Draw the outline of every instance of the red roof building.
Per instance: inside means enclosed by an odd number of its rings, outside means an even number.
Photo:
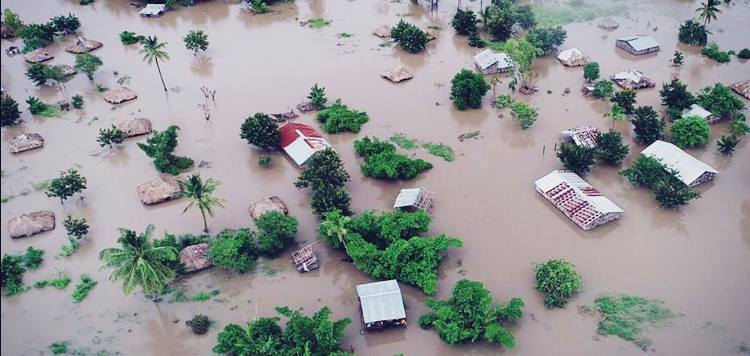
[[[305,124],[289,122],[280,127],[280,146],[298,166],[302,166],[313,154],[331,147],[331,146],[320,133],[310,126]]]

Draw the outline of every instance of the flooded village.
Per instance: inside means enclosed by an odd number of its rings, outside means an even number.
[[[2,87],[1,204],[2,295],[0,299],[0,353],[10,355],[68,354],[73,355],[490,355],[741,355],[750,353],[750,156],[747,120],[750,90],[749,0],[601,0],[376,0],[214,1],[4,0],[0,74]]]

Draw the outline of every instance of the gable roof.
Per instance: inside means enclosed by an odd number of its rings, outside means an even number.
[[[283,148],[288,146],[294,142],[297,139],[301,137],[316,138],[322,138],[321,134],[317,132],[314,128],[306,124],[290,122],[280,127],[280,146]]]
[[[637,51],[640,51],[655,47],[659,47],[660,45],[655,39],[649,36],[639,35],[635,35],[627,37],[619,38],[618,37],[617,41],[623,41],[628,43],[631,47]]]
[[[637,84],[646,76],[641,72],[633,69],[629,69],[629,70],[617,73],[613,76],[613,80],[626,80]]]
[[[693,104],[688,108],[690,109],[685,109],[682,114],[682,117],[686,118],[687,117],[696,116],[705,119],[709,118],[710,116],[714,116],[713,114],[699,105],[697,104]]]
[[[308,125],[290,122],[280,127],[280,139],[279,144],[282,148],[298,166],[302,166],[313,154],[331,147],[325,138],[313,128]]]
[[[401,189],[401,190],[397,197],[393,207],[396,208],[407,207],[412,206],[418,203],[420,194],[421,194],[422,188],[412,188],[408,189]]]
[[[688,186],[694,185],[697,179],[707,172],[715,174],[719,174],[717,170],[705,163],[692,156],[673,144],[663,141],[657,140],[640,153],[647,156],[659,159],[663,165],[676,171],[679,179]]]
[[[505,68],[509,68],[513,66],[512,61],[508,55],[502,52],[498,52],[496,53],[489,49],[485,49],[474,56],[474,61],[477,66],[481,69],[486,69],[496,64],[501,69]]]
[[[396,280],[389,280],[357,285],[356,289],[360,301],[362,313],[365,324],[381,321],[397,320],[406,318],[406,314],[400,289]]]

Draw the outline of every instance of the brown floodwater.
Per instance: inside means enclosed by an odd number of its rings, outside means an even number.
[[[284,257],[268,262],[254,274],[234,275],[215,268],[190,276],[177,283],[189,293],[219,288],[219,299],[201,303],[153,303],[140,295],[126,296],[99,266],[98,251],[116,244],[118,226],[139,230],[155,223],[157,238],[164,233],[197,233],[203,227],[199,212],[180,213],[184,200],[144,208],[136,196],[135,185],[158,176],[151,162],[135,145],[146,138],[130,139],[114,150],[100,149],[95,139],[99,129],[132,117],[148,117],[158,130],[173,124],[180,125],[178,153],[206,163],[198,171],[222,182],[216,194],[227,201],[208,222],[213,231],[251,225],[247,204],[266,195],[280,195],[300,222],[299,241],[316,240],[316,220],[309,208],[309,193],[292,186],[299,170],[281,154],[274,154],[272,167],[264,170],[257,165],[259,154],[238,137],[242,120],[255,112],[283,112],[302,100],[314,82],[326,87],[330,99],[338,98],[371,116],[360,134],[329,135],[352,177],[348,187],[355,210],[389,210],[400,187],[425,186],[437,194],[430,233],[446,233],[464,240],[464,248],[449,251],[441,267],[438,297],[445,298],[454,282],[464,277],[482,281],[499,303],[517,295],[526,301],[525,317],[513,330],[519,344],[508,355],[621,355],[642,353],[636,346],[615,337],[596,337],[596,321],[576,311],[603,293],[625,293],[664,300],[679,315],[670,327],[650,332],[656,353],[666,355],[731,355],[750,342],[750,146],[745,139],[731,158],[716,153],[714,140],[726,130],[726,123],[713,126],[711,146],[689,152],[721,171],[716,181],[698,187],[702,197],[679,211],[658,209],[648,190],[636,188],[617,175],[618,168],[596,166],[586,179],[626,211],[622,220],[584,233],[535,192],[532,181],[561,166],[553,153],[558,131],[584,123],[604,129],[610,125],[602,116],[609,104],[581,96],[582,70],[565,68],[552,57],[537,59],[533,67],[540,92],[519,98],[539,108],[541,118],[525,132],[507,114],[491,108],[488,94],[481,110],[456,111],[449,102],[449,79],[462,68],[472,68],[473,49],[449,27],[456,3],[444,0],[436,13],[407,1],[305,1],[277,6],[278,12],[255,17],[240,4],[219,1],[173,11],[158,19],[142,19],[126,1],[102,0],[85,7],[72,0],[3,0],[2,7],[12,8],[28,24],[72,11],[81,19],[83,35],[105,43],[96,53],[105,61],[94,81],[110,87],[127,75],[127,86],[140,95],[135,101],[115,107],[105,102],[82,73],[66,83],[62,94],[57,88],[36,88],[25,76],[23,58],[2,56],[2,87],[20,102],[32,94],[50,102],[81,93],[86,98],[86,109],[57,118],[34,118],[24,111],[24,124],[2,130],[2,197],[16,196],[2,205],[2,253],[18,252],[31,245],[48,251],[43,267],[25,274],[27,285],[64,269],[76,280],[85,272],[100,282],[82,304],[73,303],[69,290],[33,289],[15,298],[2,297],[0,352],[10,355],[40,354],[53,341],[70,340],[77,347],[134,355],[209,355],[217,334],[227,323],[243,323],[254,317],[272,315],[274,306],[302,307],[311,312],[328,304],[336,317],[351,317],[343,344],[362,355],[480,355],[498,353],[498,348],[486,345],[452,347],[442,342],[434,331],[421,330],[415,321],[425,310],[423,292],[404,286],[409,328],[362,335],[354,285],[371,280],[348,263],[340,262],[342,255],[320,245],[321,269],[298,275]],[[692,16],[698,1],[629,1],[630,12],[616,18],[622,26],[611,33],[598,28],[595,21],[570,24],[564,48],[578,47],[600,64],[603,77],[628,68],[640,69],[660,84],[678,75],[694,91],[709,85],[750,78],[747,60],[718,65],[675,40],[679,22]],[[435,164],[432,170],[409,182],[382,182],[361,176],[351,142],[368,134],[385,138],[399,132],[420,140],[450,144],[458,156],[450,163],[417,149],[414,154]],[[533,289],[533,263],[562,257],[574,263],[584,279],[584,290],[563,310],[545,310],[542,296]],[[370,31],[383,24],[394,24],[402,14],[416,24],[442,27],[423,55],[412,55],[393,47],[381,47]],[[747,31],[750,9],[747,0],[735,0],[710,27],[722,49],[750,47]],[[76,165],[89,182],[82,201],[71,199],[63,206],[30,186]],[[143,62],[136,46],[121,46],[117,33],[124,30],[160,37],[171,57],[162,67],[169,92],[164,94],[155,68]],[[25,239],[11,240],[5,228],[11,217],[42,208],[56,212],[58,227],[53,231]],[[54,257],[66,240],[62,220],[67,213],[87,218],[92,226],[87,239],[72,257]],[[635,33],[651,34],[663,45],[659,54],[635,57],[614,48],[614,38]],[[38,132],[46,138],[44,149],[11,156],[6,141],[20,132]],[[209,34],[209,50],[196,56],[184,48],[181,39],[190,29],[203,29]],[[380,78],[381,71],[399,62],[415,73],[415,78],[397,86]],[[218,321],[205,336],[194,336],[183,322],[200,312]],[[202,85],[218,90],[210,121],[205,121],[200,109]],[[61,50],[74,39],[68,38],[50,47],[55,64],[73,64],[74,56]],[[626,167],[641,149],[626,123],[616,124],[632,147]],[[639,91],[638,104],[660,107],[657,88]],[[329,27],[310,29],[297,23],[316,16],[334,20]],[[685,65],[677,70],[668,64],[676,47],[686,54]],[[458,134],[481,129],[480,139],[457,142]],[[508,78],[504,78],[496,93],[506,93]],[[313,115],[302,115],[300,122],[314,123]],[[464,5],[477,9],[480,3],[464,1]],[[343,31],[354,35],[348,39],[336,36]],[[3,51],[15,42],[2,40]]]

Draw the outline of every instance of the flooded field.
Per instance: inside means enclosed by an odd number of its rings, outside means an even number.
[[[580,95],[581,69],[563,67],[552,55],[535,60],[533,70],[539,93],[515,96],[540,108],[540,119],[526,131],[490,105],[492,94],[486,96],[481,110],[456,111],[449,98],[450,80],[461,68],[473,68],[473,49],[449,27],[456,1],[442,1],[437,11],[406,1],[367,0],[347,1],[302,0],[273,7],[279,12],[254,16],[241,4],[217,1],[169,12],[161,18],[143,19],[127,1],[100,0],[87,7],[70,0],[3,0],[2,8],[12,8],[28,24],[71,12],[81,19],[83,36],[105,43],[96,53],[105,62],[94,81],[112,87],[124,76],[139,98],[121,106],[108,105],[85,75],[79,74],[63,88],[35,87],[26,77],[23,56],[7,57],[4,52],[14,41],[2,40],[2,87],[20,103],[24,124],[2,129],[2,197],[14,197],[1,205],[2,253],[18,252],[31,245],[48,251],[42,268],[25,273],[26,284],[51,276],[58,270],[90,275],[100,282],[82,304],[72,303],[69,290],[33,289],[16,297],[2,297],[0,350],[7,355],[40,355],[53,341],[70,340],[75,346],[128,355],[210,355],[217,334],[227,323],[244,323],[257,316],[271,316],[275,306],[303,307],[309,313],[327,304],[336,318],[351,317],[343,345],[361,355],[495,355],[500,348],[483,344],[452,347],[441,341],[434,331],[420,329],[416,321],[426,310],[422,291],[403,285],[409,328],[362,335],[355,285],[371,280],[321,243],[321,269],[299,275],[288,261],[289,253],[248,274],[235,275],[214,267],[177,282],[188,292],[220,289],[219,298],[201,303],[153,303],[139,294],[124,296],[119,283],[108,282],[109,270],[100,270],[99,250],[116,245],[119,226],[141,231],[149,224],[156,224],[155,238],[170,233],[199,233],[203,226],[198,211],[182,214],[184,199],[145,208],[138,199],[135,186],[158,176],[151,160],[135,145],[146,138],[130,139],[116,149],[98,148],[97,130],[132,117],[148,117],[158,131],[173,124],[181,127],[176,153],[204,163],[197,171],[222,182],[216,193],[227,202],[208,223],[213,232],[252,225],[247,204],[268,195],[279,195],[300,222],[299,241],[317,240],[317,220],[309,208],[310,192],[293,187],[299,169],[281,153],[274,153],[272,168],[258,167],[259,153],[239,137],[241,124],[249,114],[285,112],[304,99],[314,82],[326,87],[329,99],[341,98],[348,106],[368,112],[370,120],[359,134],[327,135],[353,178],[347,186],[354,210],[390,210],[399,188],[423,186],[437,193],[430,233],[445,233],[463,240],[465,247],[449,251],[441,267],[438,298],[447,298],[452,284],[463,278],[482,281],[498,302],[517,296],[526,302],[524,319],[513,330],[518,346],[502,353],[524,355],[641,355],[639,348],[616,337],[596,337],[596,320],[579,314],[576,306],[589,304],[601,293],[625,293],[663,300],[678,316],[670,327],[650,333],[657,355],[731,355],[750,345],[750,147],[744,139],[732,157],[717,154],[714,141],[725,132],[726,124],[713,125],[711,145],[688,152],[719,170],[719,178],[698,188],[702,197],[678,211],[659,209],[648,190],[635,187],[616,173],[621,169],[596,165],[586,179],[626,211],[622,220],[584,233],[534,191],[533,181],[561,166],[553,151],[560,130],[583,124],[606,129],[611,124],[602,117],[610,104]],[[638,104],[662,109],[657,88],[676,75],[694,92],[708,85],[750,79],[750,63],[735,58],[722,65],[701,56],[697,49],[676,43],[678,24],[693,15],[697,1],[627,1],[628,10],[615,17],[621,27],[608,33],[591,21],[566,25],[567,39],[560,49],[578,47],[601,65],[602,78],[635,67],[655,80],[658,87],[637,92]],[[453,147],[458,157],[451,163],[417,149],[416,155],[433,163],[434,168],[412,181],[387,183],[362,176],[351,142],[366,135],[387,138],[396,133]],[[583,277],[584,289],[565,309],[547,310],[534,286],[533,263],[565,257]],[[401,15],[417,25],[441,27],[424,54],[411,55],[396,47],[383,47],[371,29],[396,23]],[[711,26],[711,38],[727,49],[750,47],[747,32],[750,6],[746,0],[734,1]],[[76,165],[89,182],[82,201],[69,199],[64,206],[31,186]],[[126,30],[159,37],[171,58],[161,66],[169,92],[163,92],[156,68],[143,62],[136,46],[122,46],[117,33]],[[56,212],[56,230],[26,239],[10,239],[6,227],[12,217],[42,208]],[[22,101],[31,94],[52,103],[80,92],[86,98],[86,109],[55,118],[32,118]],[[61,221],[68,213],[86,218],[92,226],[86,241],[72,257],[54,257],[67,239]],[[658,54],[634,57],[614,47],[614,38],[635,33],[653,35],[662,45]],[[45,137],[45,148],[12,156],[6,142],[20,132],[37,132]],[[181,38],[192,28],[207,31],[210,49],[196,56],[184,48]],[[396,85],[382,79],[379,73],[399,62],[414,72],[415,79]],[[195,336],[183,322],[199,312],[217,321],[206,335]],[[50,47],[54,64],[73,64],[74,56],[62,50],[75,39],[70,37]],[[203,120],[201,85],[217,90],[210,121]],[[616,123],[631,148],[625,168],[645,146],[635,144],[629,123]],[[332,25],[318,29],[300,26],[299,21],[318,17],[333,20]],[[677,70],[668,63],[676,47],[685,53],[685,65]],[[457,135],[480,129],[480,138],[458,142]],[[303,114],[297,121],[319,125],[312,114]],[[504,78],[496,93],[507,93],[508,78]],[[463,1],[463,5],[477,10],[479,2]]]

